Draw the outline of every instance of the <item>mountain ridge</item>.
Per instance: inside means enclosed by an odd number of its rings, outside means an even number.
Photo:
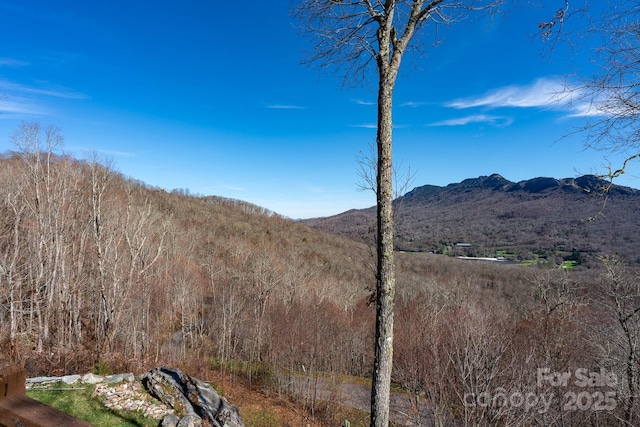
[[[550,177],[538,177],[517,182],[511,181],[498,174],[494,174],[487,176],[481,176],[477,178],[469,178],[464,180],[459,183],[452,183],[443,187],[428,184],[423,186],[416,187],[399,198],[411,198],[420,193],[430,194],[440,190],[458,191],[462,190],[481,189],[487,189],[510,192],[517,191],[522,191],[530,193],[539,193],[546,190],[550,191],[558,189],[566,191],[571,191],[589,193],[594,193],[607,191],[611,194],[640,194],[640,190],[634,189],[630,187],[620,186],[609,182],[594,175],[585,175],[575,178],[564,178],[558,179]]]
[[[397,250],[445,253],[458,253],[448,249],[460,241],[473,244],[461,255],[492,256],[499,250],[513,252],[518,259],[540,258],[557,263],[568,256],[566,252],[577,252],[582,260],[609,253],[616,253],[632,263],[640,262],[640,244],[634,237],[634,226],[640,222],[640,190],[617,185],[593,175],[585,175],[573,178],[538,177],[517,182],[510,181],[497,173],[442,186],[428,184],[414,188],[394,201],[396,212],[396,246]],[[305,220],[306,225],[369,243],[373,243],[375,226],[375,206],[366,209],[352,210],[330,217]],[[597,221],[590,220],[599,216]]]

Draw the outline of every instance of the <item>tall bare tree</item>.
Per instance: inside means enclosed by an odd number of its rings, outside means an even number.
[[[377,215],[376,331],[371,403],[371,426],[387,426],[389,419],[389,403],[393,348],[393,308],[395,291],[394,255],[393,241],[394,237],[392,167],[392,106],[393,94],[402,58],[409,49],[421,47],[419,43],[410,44],[416,33],[427,28],[435,29],[441,26],[446,26],[467,18],[473,12],[489,12],[501,4],[502,0],[316,0],[300,0],[293,12],[304,32],[312,37],[313,49],[309,62],[329,66],[335,66],[344,73],[346,81],[357,83],[365,78],[372,62],[376,65],[378,86],[377,117],[377,169],[376,173]]]
[[[23,303],[23,294],[25,285],[24,274],[20,265],[21,256],[24,249],[21,242],[22,228],[26,215],[26,205],[20,202],[19,194],[24,192],[24,183],[13,178],[12,185],[3,189],[0,201],[0,209],[5,220],[4,227],[0,235],[0,274],[0,297],[8,301],[10,322],[10,350],[12,357],[16,355],[18,344],[17,337],[19,329],[21,307]],[[9,175],[15,177],[19,172],[8,166]]]
[[[638,284],[638,273],[628,268],[617,256],[601,257],[605,270],[602,278],[602,282],[597,290],[595,303],[600,304],[609,318],[604,321],[600,320],[598,326],[604,339],[600,345],[602,350],[603,362],[612,367],[620,379],[618,393],[618,406],[623,412],[622,417],[623,425],[632,425],[640,418],[640,405],[638,401],[640,397],[640,288]]]

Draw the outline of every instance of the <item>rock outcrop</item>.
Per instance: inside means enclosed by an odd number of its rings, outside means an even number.
[[[84,375],[70,375],[54,377],[38,377],[26,379],[26,390],[48,390],[53,385],[60,382],[71,386],[96,385],[92,397],[99,397],[106,408],[118,411],[139,411],[143,416],[158,419],[166,418],[168,414],[172,414],[173,410],[161,404],[147,393],[132,373],[119,374],[104,376],[89,373]]]
[[[168,406],[173,408],[176,416],[168,417],[163,421],[162,425],[168,427],[199,425],[219,427],[244,427],[237,408],[229,403],[224,397],[220,397],[216,391],[207,383],[196,378],[190,377],[178,369],[162,367],[154,369],[142,375],[142,384],[150,394]]]

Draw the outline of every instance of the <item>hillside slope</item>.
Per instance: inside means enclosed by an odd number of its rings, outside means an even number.
[[[323,304],[323,345],[351,345],[348,335],[333,332],[358,318],[352,312],[367,296],[372,277],[370,250],[363,244],[313,229],[246,202],[215,197],[195,197],[178,192],[170,193],[127,178],[98,162],[87,162],[43,151],[6,153],[0,160],[0,343],[0,357],[29,362],[29,374],[34,376],[63,367],[72,371],[91,370],[96,363],[127,364],[118,368],[136,371],[155,361],[189,360],[194,353],[223,364],[233,359],[253,362],[271,360],[294,360],[309,347],[280,347],[276,336],[306,332],[289,329],[315,315],[315,307]]]
[[[514,254],[518,259],[543,258],[554,263],[570,258],[584,261],[603,254],[618,254],[628,262],[640,264],[640,240],[635,236],[640,219],[640,190],[613,185],[607,195],[602,191],[608,183],[593,176],[559,179],[541,177],[515,183],[495,174],[467,180],[443,187],[428,185],[415,188],[395,201],[396,211],[396,245],[398,250],[444,253],[479,256],[494,256],[498,249]],[[331,217],[306,220],[305,224],[359,241],[372,242],[375,226],[375,208],[353,210]]]
[[[0,159],[0,357],[24,365],[32,376],[96,370],[140,373],[161,365],[175,366],[204,379],[214,370],[220,378],[237,379],[274,397],[294,397],[305,411],[294,411],[297,424],[307,425],[306,414],[325,425],[336,426],[347,418],[338,407],[342,397],[339,383],[346,375],[363,377],[371,375],[375,307],[368,303],[375,280],[374,249],[359,242],[316,230],[241,201],[166,192],[127,178],[101,164],[26,150]],[[639,299],[635,285],[637,270],[627,270],[615,257],[604,261],[608,269],[525,268],[499,263],[476,263],[428,253],[397,253],[397,290],[395,302],[393,381],[414,397],[424,396],[429,405],[405,413],[417,420],[437,416],[440,424],[486,425],[486,406],[469,407],[459,397],[479,392],[475,384],[493,384],[507,391],[536,386],[536,368],[545,367],[552,372],[565,372],[578,366],[605,366],[621,379],[628,373],[628,331],[637,331]],[[494,175],[443,188],[423,186],[398,201],[400,239],[407,249],[420,248],[418,238],[436,238],[435,246],[472,241],[472,247],[450,249],[476,251],[494,226],[496,245],[505,238],[498,226],[509,221],[518,232],[547,221],[545,228],[563,230],[570,212],[577,219],[601,207],[602,199],[548,180],[513,185]],[[594,412],[569,410],[557,405],[548,411],[509,411],[492,414],[492,424],[551,425],[560,418],[568,425],[586,425]],[[638,417],[637,384],[628,395],[621,395],[618,409],[596,413],[600,425],[618,425],[621,416]],[[623,206],[631,217],[636,214],[624,200],[637,200],[633,191],[612,196],[602,224]],[[368,227],[371,211],[353,211],[327,221],[345,220],[344,226]],[[259,419],[272,412],[257,406],[252,394],[242,416],[249,421],[251,407]],[[315,390],[320,380],[332,384],[327,403]],[[575,224],[573,234],[583,234],[584,220]],[[408,239],[405,230],[423,232]],[[233,390],[229,400],[243,404]],[[629,303],[610,309],[621,298]],[[635,235],[628,233],[631,246]]]

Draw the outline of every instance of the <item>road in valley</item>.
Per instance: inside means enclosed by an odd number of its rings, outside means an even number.
[[[315,398],[329,402],[334,402],[366,412],[370,412],[371,390],[370,386],[351,382],[335,382],[328,378],[298,377],[287,379],[287,385],[294,394],[301,396],[309,396],[314,393],[315,384]],[[424,401],[420,402],[418,412],[412,404],[407,394],[392,391],[390,398],[390,421],[399,426],[414,426],[431,427],[435,425],[432,412]]]

